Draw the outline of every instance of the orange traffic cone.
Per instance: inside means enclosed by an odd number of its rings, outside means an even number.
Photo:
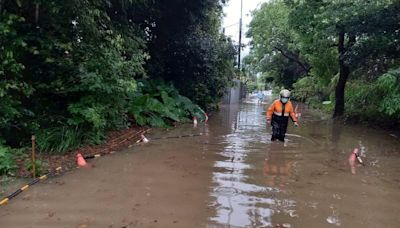
[[[77,160],[77,164],[80,168],[81,167],[87,166],[87,164],[81,153],[78,153],[76,156]]]

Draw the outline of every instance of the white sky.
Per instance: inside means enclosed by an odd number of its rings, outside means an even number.
[[[241,0],[229,0],[227,5],[224,8],[224,12],[225,16],[223,22],[223,26],[225,29],[225,34],[230,37],[231,37],[233,41],[237,44],[239,39],[239,32],[240,10]],[[243,16],[242,39],[242,43],[246,45],[248,44],[249,40],[245,36],[248,29],[248,26],[251,21],[251,11],[257,8],[263,3],[269,0],[243,0]],[[250,47],[246,46],[242,52],[242,56],[247,55]]]

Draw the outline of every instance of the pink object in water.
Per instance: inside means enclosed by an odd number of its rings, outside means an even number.
[[[351,171],[354,175],[355,173],[356,161],[364,166],[365,166],[365,164],[362,160],[359,154],[359,149],[357,148],[355,148],[352,152],[348,159],[350,167],[351,167]]]
[[[356,161],[358,154],[358,148],[355,148],[352,152],[348,159],[349,164],[351,169],[351,173],[354,174],[356,174]]]
[[[349,159],[349,162],[355,162],[357,158],[358,152],[358,148],[355,148],[352,152],[348,159]]]

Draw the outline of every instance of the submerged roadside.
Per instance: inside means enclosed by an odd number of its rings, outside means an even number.
[[[63,173],[67,172],[76,168],[76,155],[81,154],[85,157],[104,156],[108,154],[112,154],[123,150],[133,146],[137,141],[141,139],[141,135],[145,134],[151,130],[150,128],[140,127],[132,127],[124,130],[111,132],[103,143],[96,145],[86,145],[80,148],[61,154],[39,153],[36,159],[40,161],[36,176],[41,176],[53,172],[58,168],[61,167]],[[13,190],[32,180],[32,173],[29,166],[26,165],[29,158],[27,156],[17,159],[17,171],[11,175],[4,175],[0,176],[0,198],[4,198]]]

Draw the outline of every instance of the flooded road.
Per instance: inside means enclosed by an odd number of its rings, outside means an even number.
[[[196,127],[186,125],[170,130],[155,130],[149,135],[149,139],[161,137],[202,133],[203,136],[153,140],[148,144],[134,147],[113,155],[90,161],[96,168],[79,169],[34,186],[0,209],[0,227],[193,227],[386,227],[400,227],[400,142],[398,137],[382,130],[376,130],[361,126],[343,125],[311,113],[307,110],[302,110],[301,124],[298,129],[290,125],[285,142],[270,142],[271,130],[265,126],[265,104],[245,103],[239,106],[224,107],[211,118],[208,124],[201,123]],[[365,166],[358,165],[350,167],[348,157],[355,146],[360,149]]]

